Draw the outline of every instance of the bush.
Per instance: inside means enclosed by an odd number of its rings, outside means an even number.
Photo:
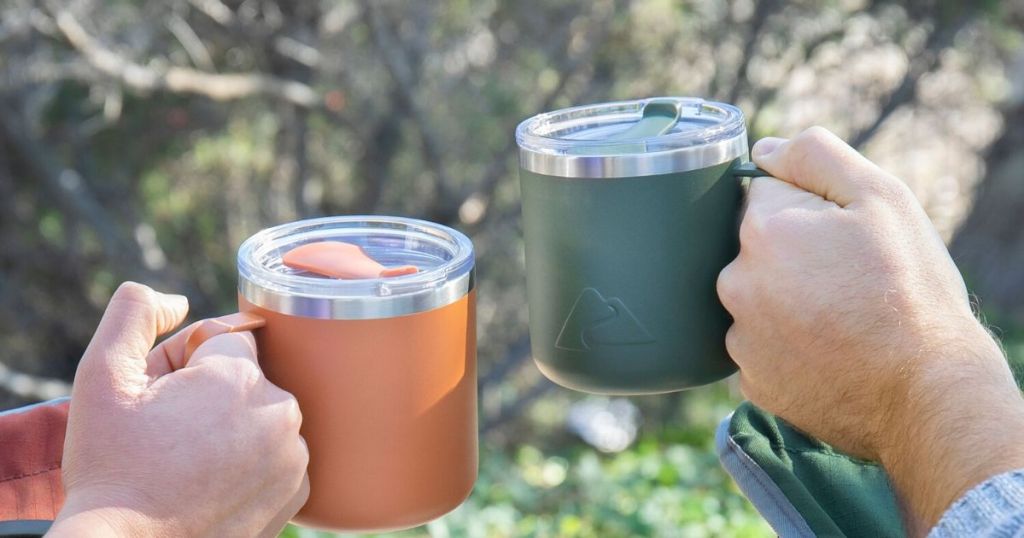
[[[581,443],[543,449],[533,444],[521,444],[512,449],[482,448],[480,474],[472,496],[454,512],[423,527],[399,533],[394,536],[430,536],[436,538],[493,538],[531,536],[543,537],[606,538],[643,536],[658,537],[698,537],[713,536],[754,537],[774,535],[719,465],[711,443],[708,424],[691,424],[648,434],[627,450],[616,454],[603,454]],[[290,527],[282,535],[291,538],[332,535]]]

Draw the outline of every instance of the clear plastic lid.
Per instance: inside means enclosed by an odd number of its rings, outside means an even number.
[[[343,216],[305,220],[265,229],[243,242],[238,253],[239,289],[244,298],[255,305],[285,314],[328,319],[372,319],[410,314],[444,306],[462,298],[473,286],[474,253],[472,243],[464,234],[442,225],[414,219],[379,216]],[[359,246],[372,259],[384,266],[412,265],[418,269],[416,273],[380,278],[339,279],[288,267],[283,262],[282,257],[297,246],[324,241],[337,241]]]
[[[523,169],[542,174],[566,177],[627,177],[682,172],[721,164],[746,155],[747,147],[744,116],[740,110],[732,105],[688,97],[661,97],[582,106],[540,114],[522,122],[515,132],[520,149],[520,162]]]

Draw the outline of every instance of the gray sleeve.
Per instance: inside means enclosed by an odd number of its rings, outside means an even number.
[[[945,512],[937,525],[928,533],[928,538],[979,537],[989,538],[1018,537],[1024,536],[1024,468],[998,475],[974,487],[958,500]]]

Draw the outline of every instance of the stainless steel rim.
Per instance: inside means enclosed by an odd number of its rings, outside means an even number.
[[[689,147],[654,153],[603,156],[599,155],[573,155],[542,153],[520,148],[520,165],[522,169],[539,174],[570,178],[615,178],[645,176],[684,172],[706,168],[729,162],[746,155],[748,150],[746,134],[744,133],[734,138],[708,145]]]
[[[413,314],[435,309],[454,303],[475,288],[475,268],[467,273],[449,281],[436,288],[424,290],[418,293],[395,296],[371,297],[339,297],[329,298],[287,294],[263,287],[243,277],[239,280],[239,293],[251,304],[282,314],[311,318],[340,320],[379,319]]]

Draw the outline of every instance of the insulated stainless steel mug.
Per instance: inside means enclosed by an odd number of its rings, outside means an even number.
[[[239,330],[254,330],[260,364],[268,379],[296,397],[303,415],[301,431],[309,448],[310,497],[293,521],[306,526],[350,532],[388,531],[420,525],[457,507],[471,491],[477,474],[477,416],[474,263],[473,246],[465,235],[444,226],[414,219],[377,217],[329,217],[286,224],[261,231],[244,242],[238,252],[240,313],[202,322],[188,339],[188,353],[212,335]],[[346,248],[325,249],[321,262],[350,267],[343,278],[331,278],[288,265],[288,254],[311,245]],[[357,276],[368,264],[400,268],[381,272],[381,278]],[[330,259],[353,251],[363,260]]]
[[[646,99],[582,106],[537,115],[522,122],[515,131],[519,148],[531,345],[536,364],[547,377],[565,387],[595,393],[645,394],[675,391],[705,384],[728,376],[737,369],[726,353],[723,340],[731,319],[718,300],[715,285],[718,273],[738,252],[737,226],[742,194],[741,176],[756,175],[749,162],[744,116],[737,107],[696,98]]]

